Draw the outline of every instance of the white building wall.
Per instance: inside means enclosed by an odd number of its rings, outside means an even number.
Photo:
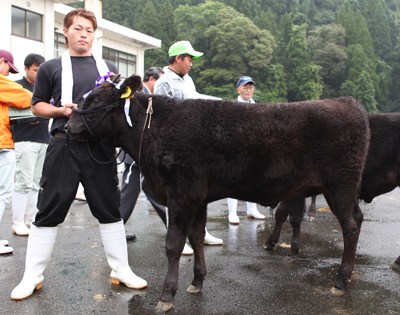
[[[54,58],[54,31],[58,32],[62,35],[63,27],[63,17],[71,8],[56,3],[67,3],[73,0],[0,0],[0,18],[2,29],[0,33],[0,49],[4,49],[9,51],[13,54],[17,68],[21,71],[19,74],[10,74],[10,80],[16,80],[21,78],[24,74],[24,59],[30,53],[37,53],[43,55],[46,60]],[[87,0],[87,8],[95,12],[98,19],[99,27],[96,32],[96,38],[93,44],[93,52],[101,56],[103,46],[131,54],[136,55],[136,74],[143,76],[144,70],[144,53],[145,47],[153,48],[161,46],[161,41],[157,39],[121,26],[106,20],[101,19],[101,2],[98,0]],[[37,13],[43,16],[43,26],[42,41],[38,41],[12,35],[11,21],[12,15],[12,6]]]

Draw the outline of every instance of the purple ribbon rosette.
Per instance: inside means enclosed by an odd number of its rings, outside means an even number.
[[[96,83],[96,87],[100,85],[106,81],[109,80],[110,82],[109,77],[116,74],[112,73],[114,72],[109,72],[106,74],[107,75],[101,76],[97,79],[95,85]],[[84,99],[88,98],[86,97],[94,90],[90,90],[90,91],[83,95],[82,98]]]

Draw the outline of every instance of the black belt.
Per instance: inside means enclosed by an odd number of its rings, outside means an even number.
[[[79,137],[68,135],[66,133],[58,131],[58,132],[51,136],[54,138],[64,139],[67,140],[67,139],[72,141],[85,142],[93,141],[95,140],[91,140]]]

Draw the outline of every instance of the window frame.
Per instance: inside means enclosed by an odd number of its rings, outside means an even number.
[[[25,35],[17,34],[18,33],[13,33],[13,15],[11,11],[11,35],[36,41],[41,42],[43,42],[43,30],[44,32],[43,23],[43,15],[36,12],[24,9],[17,6],[12,5],[12,11],[14,8],[16,9],[24,11],[25,15],[25,19],[24,23],[25,29]],[[41,21],[41,33],[40,37],[42,37],[39,39],[32,37],[26,35],[29,34],[28,25],[28,12],[35,15],[39,16]]]
[[[120,74],[121,72],[120,66],[121,60],[126,67],[125,72],[126,72],[128,76],[135,74],[136,74],[137,66],[137,56],[133,54],[132,54],[109,47],[103,45],[102,50],[102,59],[110,61],[114,63],[113,59],[116,59],[116,64],[115,64]],[[129,64],[133,66],[134,70],[132,74],[127,73],[127,72],[129,68]],[[127,58],[121,57],[120,58],[120,54],[128,55],[127,56]],[[110,53],[113,52],[117,54],[113,55]],[[131,57],[133,59],[128,59]]]
[[[64,52],[68,50],[64,45],[65,45],[65,38],[63,33],[60,33],[56,31],[54,33],[54,48],[53,46],[54,52],[54,58],[60,57]],[[64,42],[60,41],[59,40],[60,37],[64,39]],[[61,45],[61,50],[60,48]]]

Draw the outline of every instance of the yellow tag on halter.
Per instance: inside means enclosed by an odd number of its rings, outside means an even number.
[[[124,92],[121,96],[121,98],[131,98],[133,97],[133,93],[131,96],[131,91],[130,87],[127,87],[125,93]]]

